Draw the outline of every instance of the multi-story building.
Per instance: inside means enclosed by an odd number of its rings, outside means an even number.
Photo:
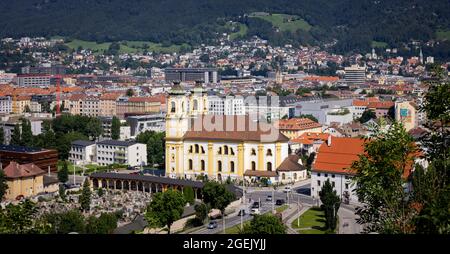
[[[161,113],[161,102],[159,98],[147,97],[122,97],[117,100],[116,105],[117,105],[116,110],[117,116],[123,119],[126,113]]]
[[[8,165],[11,161],[15,161],[20,164],[25,164],[32,163],[34,164],[43,170],[47,171],[56,172],[57,170],[58,154],[58,150],[46,149],[34,148],[18,146],[8,145],[0,145],[0,161],[2,165]]]
[[[12,112],[12,100],[10,96],[1,96],[0,99],[0,113],[4,114],[8,114]]]
[[[11,161],[3,170],[6,178],[6,183],[8,187],[5,193],[5,199],[10,200],[15,200],[18,198],[26,198],[34,196],[44,191],[44,185],[43,176],[47,173],[43,169],[32,163],[24,164],[20,164],[15,161]]]
[[[69,153],[69,161],[74,164],[88,164],[94,162],[95,162],[95,156],[96,152],[95,150],[96,146],[95,142],[80,140],[76,140],[71,143],[71,149]]]
[[[245,115],[245,111],[244,98],[241,96],[209,96],[208,99],[208,112],[209,114],[218,115]]]
[[[121,164],[125,164],[131,166],[142,166],[147,165],[147,145],[129,141],[105,140],[96,143],[96,163],[100,165]]]
[[[51,85],[52,83],[52,78],[50,75],[40,74],[21,74],[16,77],[16,82],[18,86],[24,86],[28,87],[32,86],[47,87]]]
[[[333,188],[344,203],[354,202],[358,202],[358,199],[354,191],[355,187],[351,180],[355,173],[350,168],[353,162],[358,160],[358,155],[363,154],[364,152],[364,140],[357,138],[340,138],[329,135],[327,141],[321,144],[317,152],[315,160],[312,165],[311,178],[311,196],[315,199],[319,199],[319,193],[327,180],[330,180]]]
[[[92,117],[96,117],[100,115],[100,101],[98,97],[96,96],[89,96],[85,97],[81,105],[81,107],[80,114],[83,115]]]
[[[128,116],[126,120],[130,127],[130,134],[133,138],[143,132],[148,131],[162,132],[165,131],[165,115],[163,114],[149,114],[151,115],[146,115]]]
[[[111,134],[112,122],[113,117],[99,117],[100,120],[102,124],[103,133],[100,139],[104,139],[108,140],[112,138]],[[120,120],[119,140],[128,140],[131,136],[131,130],[130,126],[124,124],[128,123],[124,120]]]
[[[116,107],[117,107],[116,103],[117,99],[122,95],[119,93],[109,93],[105,94],[100,95],[99,109],[100,107],[100,116],[115,116],[117,113]]]
[[[86,97],[86,95],[84,94],[72,94],[65,102],[66,107],[69,113],[73,115],[77,115],[81,114],[84,102],[84,100]]]
[[[396,101],[395,104],[395,120],[399,122],[402,122],[406,130],[409,131],[419,126],[419,114],[417,105],[413,102],[405,101]]]
[[[353,99],[348,99],[338,100],[334,99],[328,100],[317,99],[315,100],[307,100],[296,103],[295,110],[295,116],[306,115],[311,114],[317,119],[320,124],[327,124],[327,118],[328,112],[352,106]]]
[[[364,85],[366,78],[366,67],[361,67],[357,65],[353,65],[349,67],[345,67],[345,81],[348,85],[352,85],[357,86]]]
[[[200,80],[207,84],[210,83],[218,83],[218,74],[217,69],[213,68],[167,68],[164,69],[165,77],[165,81],[170,83],[175,81],[188,82],[194,82]]]
[[[28,110],[32,111],[31,110],[30,106],[31,102],[31,96],[25,95],[14,96],[12,103],[12,112],[18,114],[20,114],[25,112]]]
[[[22,74],[37,74],[56,75],[64,75],[66,72],[66,67],[62,65],[42,64],[44,65],[38,66],[27,66],[22,68]]]
[[[275,124],[277,127],[281,132],[283,134],[289,138],[292,139],[296,138],[302,135],[302,134],[306,132],[313,133],[321,133],[322,131],[322,125],[310,119],[306,118],[293,118],[291,119],[286,119],[278,120]]]

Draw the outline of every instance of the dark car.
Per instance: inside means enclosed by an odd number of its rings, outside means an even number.
[[[212,229],[217,228],[217,224],[218,225],[216,221],[212,221],[208,224],[207,228],[210,229]]]
[[[285,200],[283,199],[277,199],[276,201],[276,205],[278,205],[279,206],[284,204],[285,202]]]
[[[252,208],[259,208],[260,206],[259,202],[254,202],[252,206]]]

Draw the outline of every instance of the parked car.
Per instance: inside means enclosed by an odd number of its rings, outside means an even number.
[[[252,208],[259,208],[260,206],[259,202],[254,202],[252,206]]]
[[[212,229],[217,228],[218,224],[217,225],[217,221],[210,221],[207,227],[208,229]]]
[[[257,208],[253,208],[251,211],[251,215],[259,215],[260,214],[260,210]]]
[[[285,202],[285,200],[283,199],[277,199],[276,201],[276,205],[279,206],[283,205]]]
[[[283,191],[284,193],[288,193],[292,191],[292,190],[291,186],[286,186]]]
[[[266,201],[272,201],[272,196],[270,195],[268,195],[266,199]]]
[[[238,212],[238,216],[245,216],[247,214],[245,210],[243,209],[242,209]]]

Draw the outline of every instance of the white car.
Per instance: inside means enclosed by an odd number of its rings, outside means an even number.
[[[253,208],[252,210],[251,208],[251,213],[249,214],[254,215],[259,215],[260,214],[260,210],[257,208]]]
[[[291,186],[286,186],[283,191],[284,193],[288,193],[292,191],[292,190]]]

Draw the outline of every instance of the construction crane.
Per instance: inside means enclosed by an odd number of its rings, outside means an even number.
[[[62,78],[61,75],[55,75],[53,76],[56,80],[56,108],[55,117],[59,117],[61,114],[60,109],[60,99],[61,89],[60,85],[61,79]]]

